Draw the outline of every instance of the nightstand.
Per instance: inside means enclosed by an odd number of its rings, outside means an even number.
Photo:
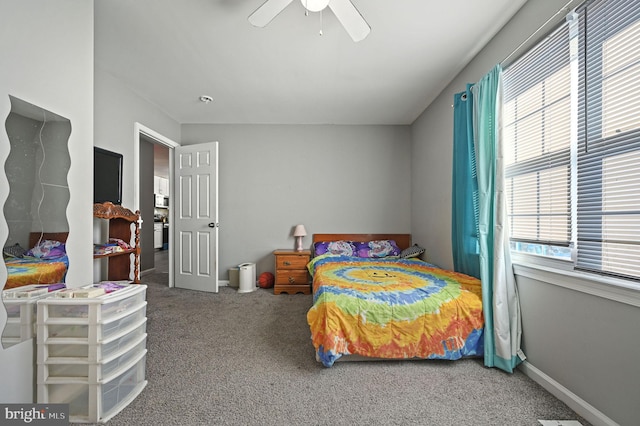
[[[273,253],[275,257],[275,277],[274,294],[286,293],[291,294],[300,293],[307,294],[311,294],[310,281],[310,277],[306,266],[310,260],[311,253],[310,250],[297,251],[291,250],[275,250]]]

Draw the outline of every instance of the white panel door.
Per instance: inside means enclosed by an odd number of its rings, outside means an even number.
[[[176,247],[174,254],[175,287],[210,292],[218,292],[218,181],[217,177],[218,163],[218,142],[211,142],[202,144],[175,147],[175,172],[174,221],[175,227],[174,239]]]

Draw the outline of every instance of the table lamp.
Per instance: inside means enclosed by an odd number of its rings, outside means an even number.
[[[303,237],[307,235],[304,225],[301,224],[296,226],[293,235],[296,239],[296,246],[295,250],[297,251],[301,251],[303,250],[302,241]]]

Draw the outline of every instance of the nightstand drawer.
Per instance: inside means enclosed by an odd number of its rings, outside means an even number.
[[[273,252],[275,256],[275,277],[274,294],[286,293],[291,294],[301,293],[306,294],[311,294],[311,289],[310,284],[311,280],[306,267],[311,257],[311,252],[308,250],[297,251],[280,249]]]
[[[304,284],[308,284],[309,282],[308,274],[306,270],[292,270],[288,271],[284,270],[278,270],[276,274],[276,278],[275,285],[283,285]]]
[[[276,269],[301,269],[306,271],[306,266],[309,261],[309,255],[278,255],[276,258]]]

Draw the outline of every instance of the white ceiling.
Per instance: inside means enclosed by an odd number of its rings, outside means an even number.
[[[265,1],[259,0],[103,0],[95,2],[95,59],[97,67],[111,74],[180,123],[333,124],[411,124],[437,95],[514,14],[527,0],[351,0],[373,29],[362,42],[354,43],[329,9],[322,13],[323,36],[319,35],[320,15],[316,13],[305,17],[302,2],[295,0],[265,28],[253,27],[246,18]],[[199,101],[199,95],[210,95],[214,101],[206,105]]]

